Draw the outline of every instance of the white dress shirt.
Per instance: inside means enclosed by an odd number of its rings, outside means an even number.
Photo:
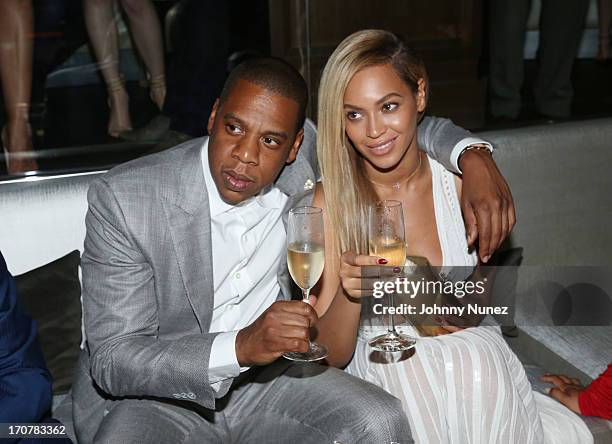
[[[213,341],[209,363],[209,382],[215,390],[220,381],[238,376],[242,370],[238,363],[235,350],[235,342],[238,331],[255,321],[278,297],[280,290],[277,277],[280,260],[286,252],[286,232],[282,220],[282,210],[289,197],[275,187],[268,187],[256,196],[238,205],[231,205],[222,200],[212,177],[208,160],[208,139],[205,140],[201,152],[202,162],[210,209],[214,291],[214,304],[210,332],[220,332]]]

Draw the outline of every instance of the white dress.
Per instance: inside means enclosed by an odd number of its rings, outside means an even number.
[[[582,420],[563,405],[545,395],[533,391],[522,365],[505,341],[498,326],[481,326],[438,337],[425,337],[418,339],[414,355],[406,359],[385,363],[390,356],[373,351],[366,342],[382,329],[362,315],[359,336],[354,356],[346,369],[351,374],[378,385],[400,399],[409,420],[414,440],[418,443],[484,443],[556,443],[593,443],[593,437]],[[476,266],[477,255],[468,253],[465,231],[453,175],[430,158],[435,212],[444,265],[461,265]],[[418,331],[408,324],[399,329],[418,338]]]

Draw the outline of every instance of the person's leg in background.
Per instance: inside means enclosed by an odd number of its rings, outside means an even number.
[[[54,144],[52,135],[54,127],[50,127],[47,112],[48,101],[47,80],[48,76],[71,57],[78,49],[89,41],[85,25],[82,2],[71,0],[33,0],[35,34],[33,60],[32,95],[31,99],[30,118],[34,140],[34,146],[48,147]],[[51,129],[51,138],[47,131]],[[63,134],[62,128],[57,132]]]
[[[227,73],[227,62],[229,55],[229,2],[220,2],[212,0],[183,0],[178,17],[175,50],[173,61],[168,70],[168,93],[163,113],[170,118],[170,129],[194,137],[199,137],[206,133],[205,126],[214,101],[218,97]]]
[[[610,58],[610,26],[612,22],[612,0],[598,0],[597,4],[598,8],[598,16],[599,32],[598,41],[599,47],[597,59],[602,61]]]
[[[118,137],[121,132],[130,130],[132,126],[129,111],[129,98],[123,80],[119,71],[119,55],[117,26],[114,15],[113,0],[83,0],[83,7],[87,29],[107,90],[109,98],[110,115],[108,127],[108,133],[113,137]]]
[[[236,53],[265,56],[270,55],[270,33],[269,6],[267,1],[263,0],[233,0],[230,4],[230,12],[231,17],[230,24],[230,51],[233,55]]]
[[[521,89],[523,82],[523,76],[524,64],[523,57],[527,19],[529,14],[531,4],[530,0],[490,0],[489,5],[489,97],[490,113],[493,118],[517,119],[521,108]]]
[[[538,67],[536,80],[534,86],[534,93],[538,112],[545,116],[555,118],[565,118],[570,116],[573,96],[573,90],[571,82],[571,74],[583,31],[589,0],[542,0],[542,10],[540,20],[540,37],[538,53]]]
[[[164,54],[160,22],[151,0],[121,0],[121,4],[128,17],[131,31],[135,44],[148,72],[151,98],[160,110],[163,108],[166,92],[165,71]]]
[[[206,134],[205,126],[214,101],[220,92],[227,73],[227,62],[229,55],[229,2],[219,2],[212,0],[181,0],[170,32],[172,42],[173,52],[166,74],[166,94],[162,112],[142,128],[123,133],[122,138],[129,141],[150,142],[158,142],[152,151],[159,151],[173,146],[191,138]]]
[[[45,86],[46,78],[54,62],[58,48],[62,45],[64,38],[63,25],[67,18],[67,13],[68,5],[66,0],[33,0],[33,7],[35,30],[35,36],[33,52],[33,60],[32,107],[44,107],[45,95]],[[30,110],[31,118],[33,113],[38,111]]]
[[[29,111],[31,95],[32,79],[33,33],[34,28],[32,4],[31,0],[2,0],[0,4],[0,77],[7,119],[1,135],[3,149],[12,156],[5,159],[8,173],[16,173],[39,169],[36,161],[28,155],[32,152],[32,138],[29,120]]]

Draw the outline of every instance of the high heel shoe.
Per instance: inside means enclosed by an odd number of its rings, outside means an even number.
[[[31,172],[39,169],[37,162],[33,157],[35,155],[31,147],[24,150],[10,150],[7,141],[7,128],[3,126],[0,136],[0,144],[2,148],[7,173],[11,175],[15,174]],[[31,141],[31,130],[28,123],[29,137]]]
[[[4,163],[5,163],[7,173],[11,174],[10,173],[10,156],[8,151],[6,147],[6,141],[5,143],[6,135],[5,137],[6,128],[4,127],[1,132],[0,137],[0,144],[2,147]]]
[[[107,90],[108,96],[107,103],[110,109],[110,114],[108,128],[108,134],[112,137],[117,138],[122,132],[132,130],[132,127],[129,114],[129,98],[125,89],[125,84],[123,78],[119,77],[112,80],[107,84]],[[123,108],[119,106],[118,102],[123,99],[127,103]],[[121,94],[125,97],[120,97]]]
[[[151,100],[158,106],[159,110],[161,110],[164,104],[166,92],[166,87],[165,74],[154,76],[149,79],[149,87],[150,93],[149,95]],[[156,95],[161,95],[161,99],[160,97],[158,102],[156,99]]]

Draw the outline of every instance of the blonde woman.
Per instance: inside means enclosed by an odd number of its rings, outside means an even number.
[[[467,328],[446,327],[443,336],[419,338],[414,355],[406,359],[385,363],[376,358],[366,341],[372,332],[367,320],[360,317],[361,303],[360,266],[381,263],[385,258],[367,256],[367,209],[376,200],[389,199],[402,201],[406,225],[405,232],[409,254],[426,258],[433,265],[476,267],[478,260],[476,254],[468,252],[464,225],[459,204],[461,181],[418,149],[416,129],[428,100],[428,77],[422,61],[394,35],[385,31],[364,30],[347,37],[333,53],[323,72],[319,93],[317,152],[324,184],[316,189],[314,205],[324,208],[326,243],[326,265],[315,307],[320,317],[318,341],[327,344],[330,351],[329,363],[380,386],[399,398],[410,421],[413,438],[420,443],[478,442],[493,443],[593,442],[584,422],[557,402],[532,390],[521,363],[504,341],[498,326]],[[418,337],[418,331],[408,325],[406,333]]]

